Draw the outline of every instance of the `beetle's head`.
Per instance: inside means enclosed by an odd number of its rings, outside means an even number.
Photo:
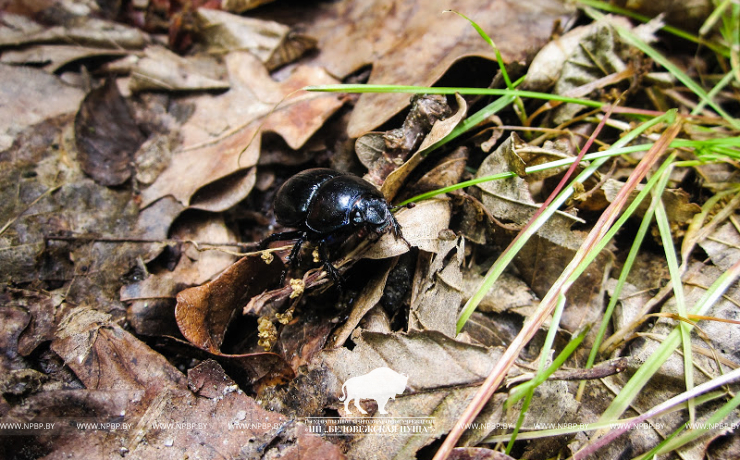
[[[378,232],[384,231],[393,221],[393,217],[385,200],[375,197],[363,197],[357,201],[351,214],[352,223],[356,226],[360,226],[364,225]]]

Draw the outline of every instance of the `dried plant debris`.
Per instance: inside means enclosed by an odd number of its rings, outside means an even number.
[[[97,409],[97,419],[117,424],[120,429],[90,431],[59,428],[53,444],[42,436],[41,443],[46,453],[62,451],[69,455],[103,458],[115,453],[133,455],[139,458],[180,458],[187,453],[210,456],[216,451],[226,455],[251,457],[256,453],[276,449],[284,453],[311,447],[319,458],[342,458],[338,448],[320,439],[309,435],[301,424],[297,425],[278,414],[266,411],[242,392],[216,362],[206,361],[192,370],[187,378],[161,356],[109,321],[109,317],[84,309],[75,309],[62,322],[58,337],[52,344],[53,349],[62,356],[89,390],[87,406]],[[3,421],[33,420],[47,420],[75,414],[74,407],[81,403],[79,389],[76,396],[68,394],[49,405],[49,396],[56,393],[41,393],[48,400],[34,412],[15,410],[3,416]],[[169,426],[183,426],[187,429],[168,429]],[[33,398],[25,404],[33,405]],[[99,394],[105,399],[95,399]]]
[[[540,206],[536,203],[530,192],[527,182],[524,178],[526,164],[516,151],[526,148],[526,144],[515,134],[511,136],[483,161],[476,175],[477,179],[502,173],[514,172],[517,176],[506,179],[481,183],[478,186],[483,192],[481,201],[491,215],[500,221],[512,222],[518,226],[523,226]],[[572,215],[558,210],[542,227],[538,232],[539,235],[561,246],[575,250],[580,246],[581,240],[577,233],[572,232],[570,228],[573,224],[584,221]]]
[[[283,266],[279,261],[275,260],[268,264],[258,256],[249,256],[243,258],[224,272],[216,279],[203,285],[182,291],[178,295],[178,302],[175,313],[180,330],[187,339],[197,346],[211,352],[218,352],[227,327],[237,309],[245,304],[248,299],[266,289],[280,276]]]
[[[255,166],[259,158],[261,133],[267,131],[277,132],[293,150],[301,147],[306,141],[342,103],[336,95],[315,93],[307,95],[292,94],[298,89],[309,84],[327,84],[337,82],[320,69],[300,67],[285,81],[278,83],[271,79],[260,61],[247,52],[234,52],[225,57],[232,88],[224,94],[212,96],[194,96],[190,102],[194,105],[194,112],[180,130],[183,136],[181,147],[174,152],[171,164],[142,194],[143,204],[147,205],[164,196],[171,195],[185,205],[189,205],[194,194],[203,187]],[[227,181],[219,183],[226,191],[215,188],[209,192],[228,196],[229,200],[219,200],[215,206],[205,206],[202,202],[200,208],[215,211],[225,210],[242,200],[251,191],[251,186],[243,187],[241,181]],[[190,180],[181,180],[195,171],[199,174]]]
[[[561,2],[542,0],[524,5],[499,1],[483,3],[467,0],[449,2],[431,1],[406,2],[398,4],[384,0],[369,3],[341,2],[317,14],[313,11],[307,13],[311,19],[305,32],[317,39],[320,52],[316,62],[327,68],[332,75],[344,77],[367,65],[372,65],[373,69],[368,83],[429,86],[435,82],[459,59],[466,56],[482,56],[494,60],[495,53],[462,18],[452,20],[442,12],[448,9],[461,12],[474,19],[483,30],[496,31],[496,43],[507,63],[523,60],[529,49],[541,46],[549,37],[553,22],[564,17],[570,12]],[[348,129],[350,137],[357,137],[375,128],[403,109],[408,103],[407,96],[396,94],[365,94],[360,99],[352,115]]]

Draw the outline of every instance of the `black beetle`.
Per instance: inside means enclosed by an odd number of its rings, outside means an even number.
[[[289,265],[296,259],[304,242],[308,241],[318,245],[321,262],[337,284],[341,285],[341,278],[330,260],[327,246],[357,233],[369,234],[371,238],[379,236],[390,229],[396,237],[403,238],[400,227],[381,192],[368,182],[356,176],[325,168],[316,168],[303,171],[288,179],[280,188],[275,196],[274,211],[277,222],[286,227],[296,228],[298,230],[276,233],[266,238],[259,245],[265,250],[271,242],[290,239],[297,239],[288,258]]]

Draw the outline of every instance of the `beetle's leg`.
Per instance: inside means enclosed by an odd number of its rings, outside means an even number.
[[[286,268],[282,271],[279,284],[283,285],[288,271],[294,263],[294,261],[298,256],[303,243],[307,240],[307,236],[306,232],[297,230],[295,231],[291,231],[276,233],[269,236],[260,242],[260,248],[263,250],[268,248],[270,243],[277,241],[293,239],[297,239],[287,259]]]
[[[291,231],[275,233],[265,238],[261,241],[259,246],[261,250],[267,249],[272,242],[279,241],[294,239],[300,238],[301,236],[305,236],[305,232],[294,230],[296,231]]]
[[[305,232],[298,232],[299,234],[298,239],[294,245],[287,259],[288,265],[293,265],[295,261],[299,259],[300,250],[303,244],[307,240],[307,236]]]
[[[394,236],[397,240],[399,238],[407,245],[408,249],[412,248],[411,244],[406,240],[402,233],[401,227],[400,226],[394,215],[391,214],[392,224],[392,229]]]
[[[333,265],[330,260],[328,249],[324,240],[321,240],[318,246],[319,256],[324,267],[331,277],[341,292],[343,289],[343,280],[341,275]]]

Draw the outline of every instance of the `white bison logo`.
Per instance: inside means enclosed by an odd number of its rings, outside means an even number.
[[[349,414],[351,413],[348,406],[350,401],[354,399],[354,403],[357,408],[363,414],[368,414],[360,405],[360,399],[373,399],[377,402],[379,414],[387,414],[385,407],[389,399],[395,399],[396,394],[402,394],[406,387],[408,376],[398,373],[387,367],[380,367],[364,375],[348,379],[342,386],[342,396],[338,399],[344,402],[345,411]],[[345,398],[345,387],[346,389],[346,401]]]

